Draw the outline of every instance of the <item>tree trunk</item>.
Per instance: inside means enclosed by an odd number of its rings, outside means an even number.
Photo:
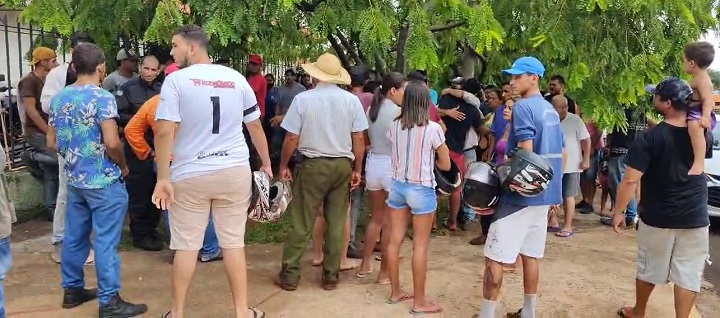
[[[341,62],[343,66],[346,70],[350,70],[351,66],[349,62],[348,58],[343,48],[338,42],[336,38],[334,37],[332,33],[328,32],[327,37],[328,40],[336,53],[338,58]]]
[[[475,77],[475,70],[478,62],[478,58],[476,54],[472,48],[467,46],[466,45],[461,56],[461,64],[460,75],[464,78],[471,78]]]
[[[355,48],[355,46],[350,43],[345,35],[339,30],[336,33],[337,37],[342,45],[350,56],[351,56],[355,63],[355,65],[361,65],[364,63],[363,62]]]
[[[396,53],[396,61],[394,70],[402,74],[406,73],[405,72],[405,64],[406,64],[405,60],[404,51],[409,33],[409,24],[405,23],[401,28],[399,32],[396,47],[397,48]]]

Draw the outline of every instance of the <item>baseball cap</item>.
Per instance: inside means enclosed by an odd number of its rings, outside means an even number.
[[[516,59],[510,68],[502,71],[502,75],[517,75],[526,74],[537,75],[540,77],[544,76],[545,69],[543,65],[537,58],[530,56],[523,57]]]
[[[177,63],[173,63],[165,68],[165,74],[166,76],[170,74],[175,71],[179,70],[180,69],[178,64]]]
[[[370,73],[369,69],[365,66],[359,65],[360,66],[355,66],[351,67],[350,73],[351,81],[351,85],[363,85],[366,81],[370,79]]]
[[[137,59],[137,57],[132,50],[129,50],[124,48],[120,50],[119,50],[116,56],[116,60],[118,61],[122,61],[128,59],[133,59],[133,60]]]
[[[415,81],[421,81],[426,82],[428,81],[428,77],[420,71],[419,70],[415,70],[410,72],[409,72],[407,76],[408,80]]]
[[[262,65],[263,64],[263,60],[261,56],[257,54],[250,54],[248,58],[248,62],[254,64],[258,65]]]
[[[676,108],[683,108],[687,107],[692,91],[691,87],[684,81],[676,77],[669,77],[664,79],[656,85],[646,85],[645,89],[648,93],[659,96],[663,100],[670,100],[675,107]]]
[[[32,53],[32,59],[30,63],[30,65],[35,65],[39,62],[45,60],[50,60],[55,59],[57,55],[56,54],[52,49],[45,47],[39,47],[35,49],[34,49]]]

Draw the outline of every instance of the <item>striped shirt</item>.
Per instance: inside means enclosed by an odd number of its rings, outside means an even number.
[[[434,122],[430,122],[424,126],[416,126],[410,129],[403,130],[399,121],[395,120],[390,126],[387,136],[392,142],[392,152],[391,161],[393,169],[393,179],[402,182],[417,184],[434,188],[436,184],[433,171],[435,166],[435,150],[445,142],[444,134],[440,125]]]
[[[355,95],[332,84],[322,83],[317,85],[314,89],[299,93],[292,102],[283,120],[281,127],[291,133],[299,135],[298,151],[303,155],[310,158],[327,157],[337,158],[344,157],[354,160],[351,133],[365,131],[368,127],[367,119],[359,98]]]

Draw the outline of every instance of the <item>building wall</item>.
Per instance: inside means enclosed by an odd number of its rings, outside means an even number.
[[[0,86],[10,86],[15,88],[21,77],[31,71],[29,61],[25,60],[25,55],[32,46],[34,40],[40,34],[41,30],[20,21],[20,11],[0,10],[0,49],[0,73],[5,75],[6,81],[0,84]],[[69,60],[69,55],[58,52],[58,58],[60,62]],[[58,45],[59,49],[63,45]],[[58,43],[62,44],[62,40]]]

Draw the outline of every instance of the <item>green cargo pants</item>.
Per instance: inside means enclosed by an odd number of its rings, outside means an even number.
[[[349,196],[349,184],[352,172],[352,162],[347,158],[307,158],[300,164],[293,183],[293,199],[290,204],[289,216],[292,223],[286,237],[283,252],[281,278],[288,283],[297,284],[300,278],[300,265],[303,255],[307,248],[307,244],[310,239],[317,214],[322,206],[327,225],[325,235],[323,269],[323,280],[334,283],[338,280],[341,258],[341,252],[344,242],[344,234]]]

